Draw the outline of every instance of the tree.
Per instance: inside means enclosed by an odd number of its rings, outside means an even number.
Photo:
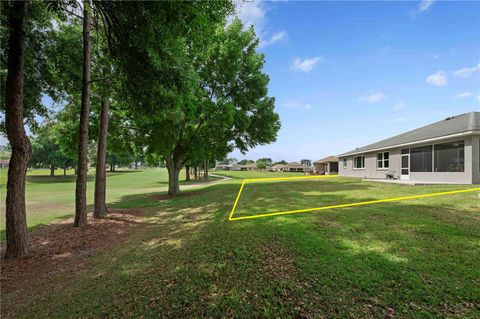
[[[253,160],[250,160],[244,159],[240,161],[237,163],[240,165],[245,165],[255,163]]]
[[[288,163],[284,160],[280,160],[282,161],[278,161],[274,163],[272,164],[274,165],[285,165]]]
[[[309,166],[310,168],[311,164],[311,160],[307,159],[302,159],[300,163],[304,166]]]
[[[223,23],[228,12],[233,8],[231,3],[226,1],[206,2],[151,2],[117,3],[116,7],[122,7],[112,24],[112,32],[114,36],[112,43],[113,52],[120,63],[120,68],[126,79],[123,81],[128,117],[151,154],[155,153],[163,158],[169,173],[169,194],[179,194],[179,173],[191,156],[194,150],[204,151],[202,136],[196,133],[203,128],[205,120],[198,109],[203,106],[198,99],[202,92],[198,85],[200,83],[195,61],[201,59],[197,55],[211,42],[215,34],[215,30],[219,23]]]
[[[266,169],[267,165],[264,161],[257,161],[256,164],[257,169]]]
[[[54,130],[54,123],[48,123],[35,130],[37,134],[32,140],[32,155],[30,161],[30,166],[37,167],[43,167],[47,166],[50,167],[50,175],[53,176],[56,168],[64,168],[64,175],[66,175],[66,170],[75,164],[74,159],[63,152],[57,142]]]
[[[272,159],[270,158],[261,158],[257,160],[257,164],[259,162],[263,162],[267,165],[270,165],[268,166],[272,165]]]
[[[83,1],[83,69],[82,92],[80,115],[78,152],[77,167],[77,174],[75,196],[75,214],[74,227],[84,227],[87,223],[87,184],[88,162],[88,136],[89,114],[90,105],[91,85],[90,71],[91,65],[91,37],[90,33],[91,25],[91,9],[89,0]]]
[[[26,134],[23,124],[24,80],[25,46],[25,36],[27,29],[27,11],[28,3],[23,1],[13,2],[8,9],[8,28],[9,32],[8,51],[8,62],[6,88],[5,124],[7,135],[12,151],[8,172],[6,207],[6,247],[5,258],[11,258],[26,255],[29,251],[29,245],[26,218],[25,195],[25,185],[27,165],[31,150],[31,146]]]

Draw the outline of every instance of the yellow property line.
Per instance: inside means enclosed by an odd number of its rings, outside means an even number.
[[[263,178],[245,179],[243,180],[235,201],[229,216],[229,220],[233,220],[237,218],[232,218],[242,192],[245,184],[247,182],[269,181],[280,180],[304,179],[310,179],[317,178],[315,179],[325,178],[329,178],[338,177],[335,175],[321,175],[313,176],[295,176],[291,177],[269,178]]]
[[[234,217],[233,216],[236,207],[245,183],[245,182],[249,180],[244,180],[241,186],[230,215],[229,220],[240,220],[258,218],[263,217],[274,216],[307,212],[311,212],[329,209],[350,207],[366,205],[378,203],[382,203],[414,199],[446,195],[477,191],[480,191],[480,188],[476,188],[460,190],[448,191],[425,194],[415,195],[393,198],[375,200],[360,202],[327,206],[323,206],[319,207],[288,211],[262,214],[248,216]]]

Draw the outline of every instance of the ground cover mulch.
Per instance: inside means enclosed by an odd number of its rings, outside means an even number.
[[[139,226],[145,213],[140,209],[119,209],[110,211],[105,219],[94,219],[89,215],[87,226],[80,228],[73,227],[73,219],[57,221],[42,227],[30,233],[31,250],[28,256],[11,259],[1,258],[1,276],[2,304],[5,305],[4,298],[11,294],[31,285],[38,280],[52,278],[61,273],[80,270],[84,267],[86,257],[94,253],[118,244],[125,240],[130,229]],[[3,242],[0,252],[3,257],[5,249]]]

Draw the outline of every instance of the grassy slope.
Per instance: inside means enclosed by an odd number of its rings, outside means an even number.
[[[146,207],[149,217],[144,223],[145,231],[135,233],[127,243],[87,259],[89,270],[77,276],[65,275],[48,284],[40,283],[45,293],[32,296],[28,305],[23,305],[20,317],[138,317],[143,314],[146,318],[169,317],[289,317],[307,315],[314,317],[416,317],[479,317],[480,269],[480,203],[477,192],[448,196],[325,211],[321,212],[232,222],[226,220],[241,180],[232,180],[202,190],[197,196],[161,201],[151,200],[152,193],[124,195],[116,201],[115,207]],[[352,179],[329,180],[328,191],[324,182],[304,182],[255,184],[253,189],[246,189],[238,210],[246,212],[261,208],[259,203],[269,209],[281,209],[294,203],[310,207],[324,200],[320,193],[327,192],[328,200],[372,199],[397,194],[410,194],[458,188],[447,186],[413,187],[367,183]]]

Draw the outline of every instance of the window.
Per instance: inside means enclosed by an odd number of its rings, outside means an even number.
[[[389,152],[383,152],[377,154],[377,168],[380,169],[388,169],[389,167]]]
[[[343,161],[343,168],[347,168],[347,158],[344,158]]]
[[[354,169],[364,169],[365,160],[365,156],[357,156],[353,158],[354,165]]]
[[[425,146],[413,148],[410,149],[410,172],[432,172],[432,145],[427,145],[429,146]]]
[[[434,145],[434,172],[464,172],[464,141],[459,141],[455,142]]]

